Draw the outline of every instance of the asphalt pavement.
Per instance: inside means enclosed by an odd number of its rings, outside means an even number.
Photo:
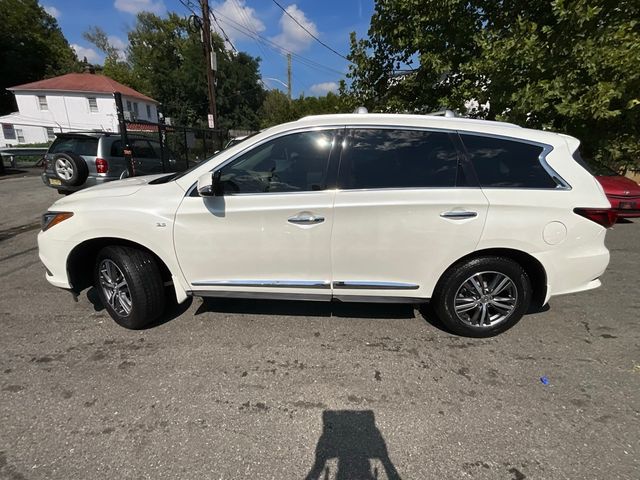
[[[128,331],[113,323],[90,289],[74,304],[71,295],[48,285],[36,253],[37,218],[59,194],[43,186],[38,176],[14,176],[0,180],[0,478],[5,479],[463,479],[636,479],[640,477],[640,294],[640,221],[619,223],[606,236],[613,259],[599,290],[552,299],[548,310],[524,318],[517,326],[496,338],[475,340],[453,336],[439,329],[410,306],[195,299],[159,326],[143,331]]]

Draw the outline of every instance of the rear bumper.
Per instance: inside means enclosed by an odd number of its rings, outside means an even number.
[[[640,197],[618,197],[608,196],[612,209],[617,213],[618,217],[627,218],[640,217]]]
[[[599,245],[580,250],[566,251],[562,257],[556,255],[552,258],[540,259],[547,270],[547,292],[545,303],[553,296],[580,292],[598,288],[601,284],[600,278],[606,270],[610,260],[610,253],[603,243]],[[603,238],[605,233],[603,229]]]
[[[112,177],[102,176],[98,177],[89,175],[84,183],[78,186],[70,186],[62,184],[58,185],[51,184],[51,181],[60,181],[54,173],[46,172],[41,173],[41,179],[46,186],[67,192],[73,192],[94,186],[103,184],[107,182],[118,180],[120,177]]]

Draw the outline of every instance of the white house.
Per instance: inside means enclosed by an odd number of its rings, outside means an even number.
[[[119,128],[114,93],[121,92],[124,110],[129,112],[129,118],[141,122],[158,122],[157,101],[104,75],[88,73],[73,73],[8,88],[15,96],[19,111],[1,117],[0,146],[15,146],[21,144],[42,143],[55,139],[55,132],[87,130],[100,130],[117,132]]]

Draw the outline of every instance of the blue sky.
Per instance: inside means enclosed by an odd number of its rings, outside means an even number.
[[[293,65],[293,95],[321,95],[336,88],[338,82],[347,70],[347,62],[315,41],[278,8],[272,0],[210,0],[211,9],[237,49],[261,58],[261,73],[267,88],[287,89],[277,81],[287,83],[286,59],[274,44],[294,52]],[[85,56],[92,62],[100,63],[103,57],[96,49],[82,38],[82,33],[95,24],[107,32],[115,46],[122,48],[126,45],[127,33],[135,23],[135,13],[144,10],[163,15],[170,11],[187,16],[191,13],[177,0],[40,0],[43,7],[57,19],[65,36],[81,58]],[[373,0],[277,0],[284,8],[310,31],[327,44],[342,54],[348,53],[350,31],[356,31],[359,37],[366,34],[373,9]],[[256,33],[270,41],[254,39]],[[192,4],[199,5],[198,0],[192,0]]]

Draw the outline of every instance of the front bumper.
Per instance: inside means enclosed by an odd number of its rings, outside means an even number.
[[[45,267],[46,271],[45,277],[49,283],[59,288],[68,289],[72,288],[69,280],[66,263],[70,252],[74,245],[69,242],[66,242],[49,238],[43,239],[47,236],[46,232],[41,231],[38,235],[38,240],[39,258]]]

